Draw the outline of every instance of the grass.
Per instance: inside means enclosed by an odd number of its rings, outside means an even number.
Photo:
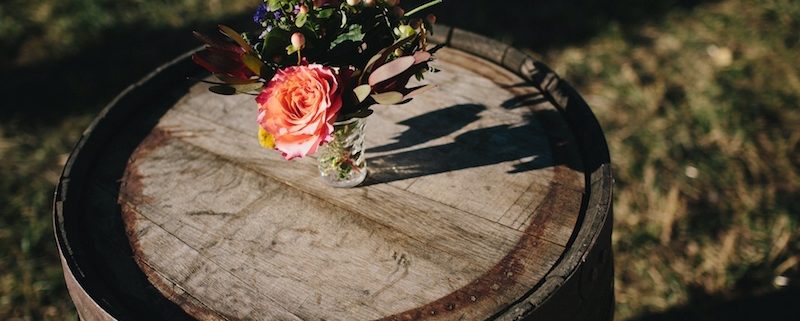
[[[792,0],[653,1],[646,4],[620,0],[599,5],[580,0],[568,6],[556,1],[510,1],[507,7],[518,5],[526,10],[512,10],[502,22],[487,13],[496,11],[489,2],[458,2],[439,14],[442,21],[488,34],[538,52],[544,61],[577,87],[593,108],[605,130],[611,150],[616,180],[614,239],[618,320],[712,320],[714,315],[697,316],[698,306],[783,294],[775,281],[780,275],[789,279],[787,288],[800,288],[800,150],[800,3]],[[250,10],[256,0],[205,1],[193,0],[150,1],[124,0],[27,1],[11,0],[0,3],[0,83],[5,99],[0,116],[0,320],[76,320],[76,316],[64,286],[50,223],[50,203],[55,182],[70,150],[89,121],[112,96],[159,64],[196,44],[188,32],[195,27],[207,30],[216,22]]]
[[[194,28],[209,28],[219,20],[230,19],[229,15],[249,10],[255,1],[213,1],[186,0],[152,1],[124,0],[111,1],[89,0],[62,1],[52,0],[35,1],[9,0],[0,4],[0,65],[2,72],[0,83],[5,98],[0,115],[0,320],[78,320],[66,290],[52,231],[50,211],[54,187],[69,153],[83,130],[102,106],[125,87],[165,61],[197,45],[189,32]]]
[[[614,25],[587,43],[547,52],[545,58],[565,78],[573,81],[594,108],[606,130],[614,165],[616,182],[614,247],[616,251],[618,316],[624,320],[646,312],[661,311],[707,297],[731,298],[773,291],[776,276],[788,276],[797,287],[800,246],[800,206],[796,201],[800,196],[800,107],[800,35],[800,2],[777,1],[726,1],[668,13],[661,22],[630,29]]]

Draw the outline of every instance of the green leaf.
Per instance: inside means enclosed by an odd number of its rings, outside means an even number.
[[[295,22],[295,26],[299,28],[302,28],[305,24],[308,18],[308,14],[306,13],[299,13],[296,18]]]
[[[342,19],[341,23],[340,28],[344,28],[347,24],[347,15],[345,11],[343,10],[341,11]]]
[[[279,28],[273,28],[265,37],[263,41],[264,46],[261,51],[261,56],[265,58],[265,59],[269,59],[283,51],[285,47],[290,41],[290,37],[289,32]]]
[[[403,73],[414,65],[415,61],[414,57],[410,56],[403,56],[389,62],[381,66],[373,71],[368,78],[368,83],[373,86],[377,85],[379,83],[397,76]]]
[[[298,48],[297,48],[293,45],[290,44],[290,45],[286,47],[287,55],[291,55],[298,51],[300,49]]]
[[[393,105],[403,101],[404,95],[398,92],[388,92],[379,94],[370,95],[378,104],[385,105]]]
[[[262,61],[257,57],[253,54],[246,54],[242,56],[243,63],[252,71],[257,75],[261,75],[262,73],[262,68],[264,65]]]
[[[343,121],[354,118],[365,118],[371,115],[374,111],[368,108],[365,108],[352,113],[341,116],[338,121]]]
[[[317,14],[317,18],[324,19],[330,18],[333,14],[335,10],[334,8],[328,8],[326,9],[320,10]]]
[[[250,92],[260,90],[264,84],[260,82],[253,82],[255,83],[243,84],[236,84],[222,85],[212,86],[208,89],[212,92],[223,95],[232,95]]]
[[[368,62],[365,67],[365,71],[370,72],[375,64],[382,65],[389,57],[395,50],[407,44],[409,41],[417,39],[416,35],[409,37],[403,38],[398,40],[390,46],[382,50],[377,54],[371,58]]]
[[[364,34],[360,25],[355,24],[350,26],[347,32],[340,34],[337,38],[332,41],[329,49],[333,49],[338,45],[346,41],[360,41],[364,39]]]
[[[415,40],[418,38],[418,34],[414,36],[408,37],[400,39],[390,46],[382,50],[377,54],[371,58],[365,66],[364,71],[359,78],[359,82],[362,82],[364,76],[372,72],[375,68],[380,66],[386,63],[386,61],[394,50],[403,46],[413,39]]]
[[[252,48],[248,42],[237,32],[231,28],[224,25],[219,25],[219,29],[227,36],[248,52],[252,52]]]
[[[264,87],[264,83],[260,82],[254,82],[256,83],[246,84],[231,85],[237,92],[238,93],[245,93],[259,90]]]
[[[365,84],[357,87],[353,90],[357,97],[359,103],[364,101],[369,95],[371,91],[371,87],[369,84]]]
[[[216,94],[227,95],[234,95],[238,92],[237,91],[236,89],[230,86],[218,85],[220,86],[213,86],[209,88],[210,91],[216,93]]]

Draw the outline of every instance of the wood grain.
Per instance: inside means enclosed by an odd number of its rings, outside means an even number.
[[[277,153],[260,149],[256,141],[255,104],[249,96],[223,97],[208,93],[206,85],[197,85],[167,113],[131,157],[118,198],[135,258],[152,284],[168,298],[199,320],[353,320],[426,318],[439,320],[484,319],[494,315],[537,285],[564,252],[580,213],[585,181],[571,134],[561,119],[547,116],[558,112],[530,87],[519,86],[523,79],[497,65],[461,51],[443,49],[437,67],[445,71],[428,77],[438,88],[404,106],[378,106],[366,125],[370,176],[364,186],[352,189],[333,189],[319,182],[313,158],[286,163]],[[114,187],[100,183],[97,188],[113,193]]]

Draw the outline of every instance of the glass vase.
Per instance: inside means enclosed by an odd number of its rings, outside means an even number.
[[[367,168],[366,159],[364,153],[364,131],[366,122],[366,118],[353,118],[348,120],[334,123],[333,140],[321,147],[317,159],[321,178],[329,185],[334,187],[345,188],[355,187],[364,181],[367,175]]]

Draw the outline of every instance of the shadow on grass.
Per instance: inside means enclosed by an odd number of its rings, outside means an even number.
[[[722,299],[704,294],[696,295],[691,299],[688,305],[676,308],[660,313],[647,314],[631,319],[635,321],[723,321],[739,321],[762,320],[781,321],[798,320],[800,314],[800,287],[793,287],[759,295],[750,295],[734,299]]]
[[[617,23],[624,28],[635,29],[645,22],[660,19],[672,10],[687,10],[705,2],[712,2],[717,0],[653,0],[649,1],[631,0],[608,0],[604,1],[586,0],[563,1],[551,0],[508,0],[506,1],[448,1],[433,10],[442,22],[449,25],[476,32],[524,47],[539,51],[581,43],[601,33],[610,23]]]
[[[209,33],[215,29],[217,22],[211,21],[198,24],[192,28],[172,28],[156,29],[142,25],[125,25],[108,31],[75,55],[22,67],[12,67],[7,70],[3,70],[0,85],[5,101],[0,108],[0,123],[12,121],[19,122],[23,125],[46,125],[55,123],[68,116],[89,113],[95,113],[125,88],[151,72],[158,66],[193,48],[202,45],[190,34],[194,30]],[[253,27],[246,15],[237,15],[224,18],[219,22],[241,29]]]

